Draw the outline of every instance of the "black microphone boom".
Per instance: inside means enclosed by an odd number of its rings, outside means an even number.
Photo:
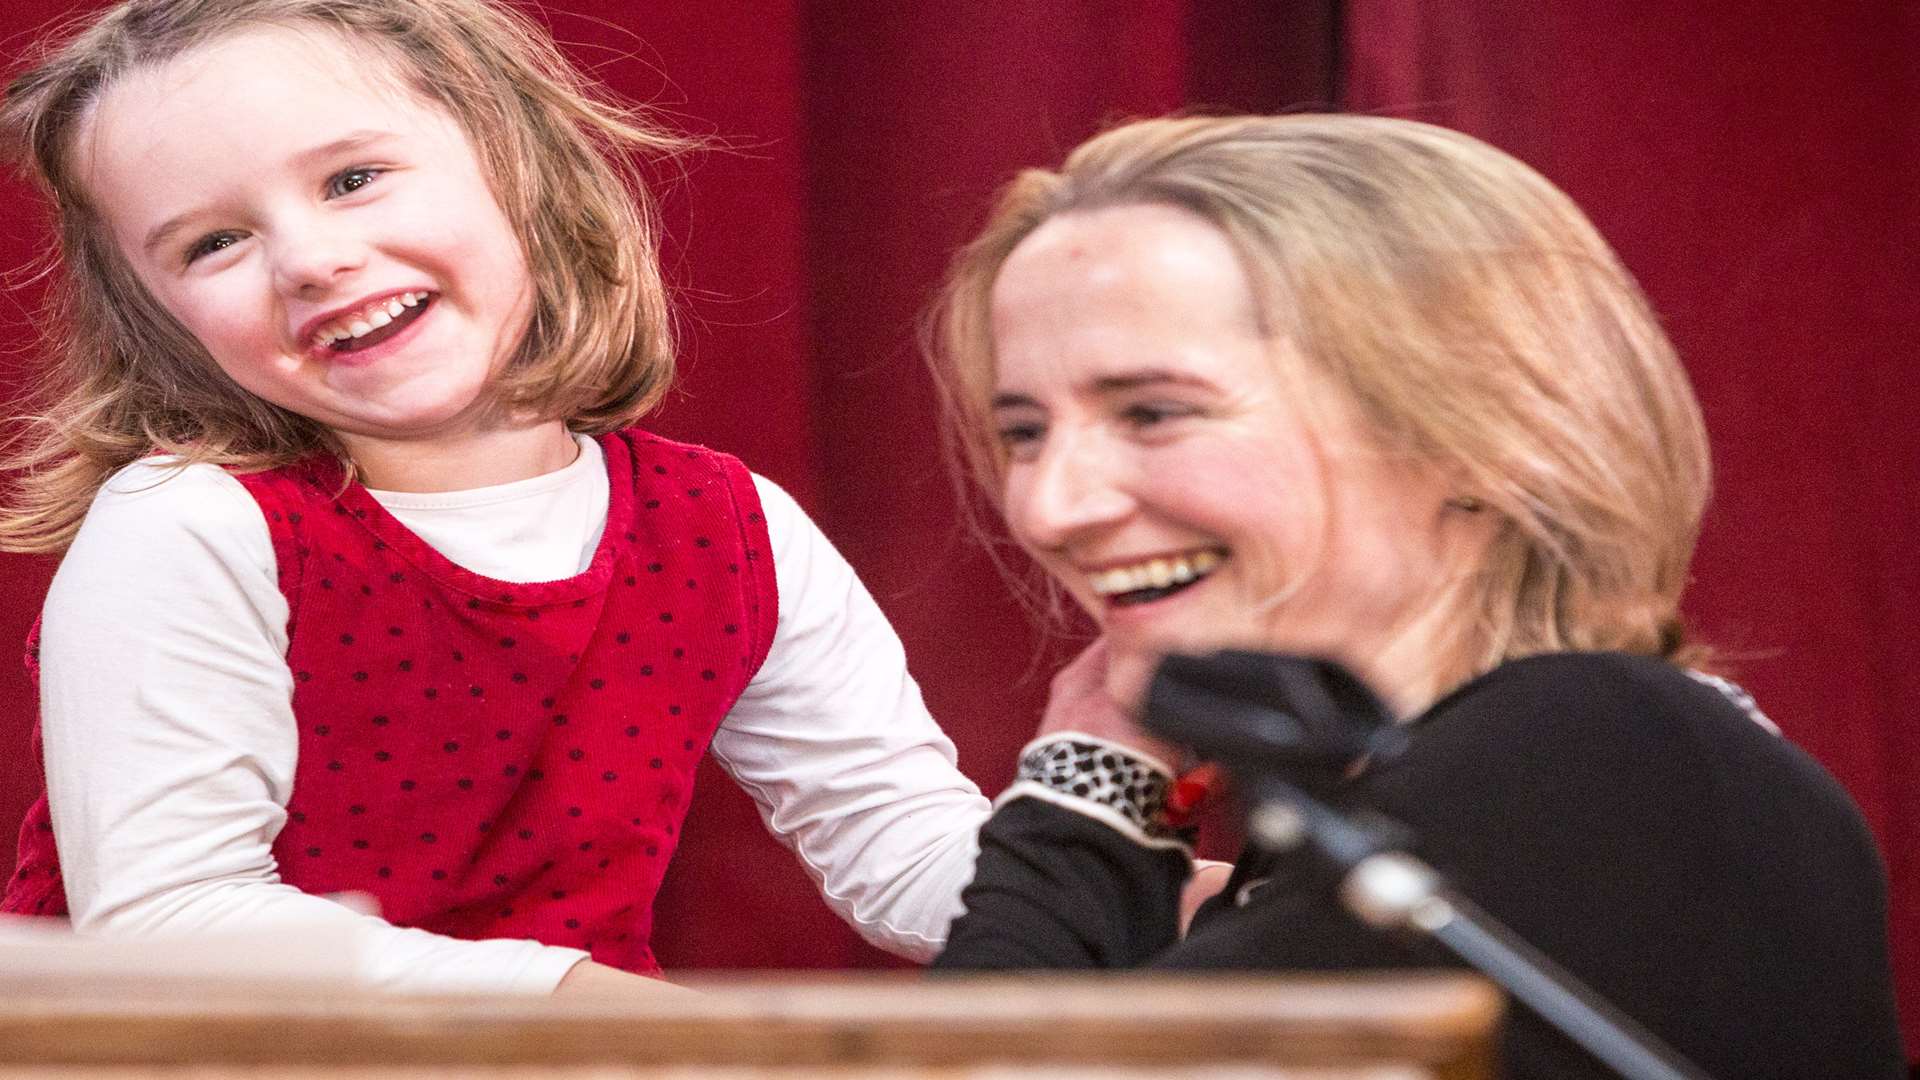
[[[1405,734],[1380,698],[1340,664],[1320,658],[1227,650],[1204,656],[1170,655],[1163,660],[1148,690],[1145,713],[1146,728],[1252,780],[1252,774],[1279,772],[1295,783],[1323,792],[1360,759],[1390,760],[1405,746]]]

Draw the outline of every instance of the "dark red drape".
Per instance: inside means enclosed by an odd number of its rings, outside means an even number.
[[[1476,134],[1530,162],[1575,196],[1621,253],[1662,315],[1703,401],[1716,459],[1716,497],[1704,528],[1687,613],[1791,738],[1820,759],[1850,790],[1878,835],[1892,876],[1896,967],[1910,1047],[1920,1047],[1920,734],[1906,713],[1920,697],[1920,656],[1909,606],[1920,597],[1920,563],[1912,537],[1920,498],[1920,409],[1909,320],[1920,310],[1920,8],[1896,0],[1830,5],[1792,3],[1646,4],[1630,0],[1534,5],[1465,0],[1349,0],[1347,107],[1438,122]]]
[[[1180,108],[1263,110],[1332,104],[1460,126],[1534,163],[1590,210],[1665,316],[1704,400],[1718,458],[1718,486],[1688,610],[1788,731],[1839,776],[1867,811],[1890,860],[1905,1014],[1920,1017],[1920,749],[1894,703],[1920,700],[1920,662],[1901,615],[1919,574],[1906,535],[1920,462],[1902,316],[1914,310],[1917,9],[1895,0],[1832,6],[1783,3],[1514,5],[1485,1],[1235,0],[926,4],[865,0],[676,5],[569,0],[545,17],[571,52],[621,93],[660,105],[678,125],[721,143],[679,173],[656,169],[668,194],[669,274],[680,290],[685,378],[656,426],[731,451],[794,492],[852,559],[900,630],[930,702],[961,748],[963,766],[990,791],[1004,783],[1043,697],[1045,658],[1066,647],[1039,636],[960,525],[939,457],[931,396],[913,329],[951,250],[979,224],[992,191],[1019,166],[1048,163],[1108,121]],[[826,913],[799,868],[763,836],[749,803],[709,769],[661,908],[661,956],[671,966],[841,966],[885,963]],[[0,559],[0,653],[22,638],[45,584],[44,561]],[[0,268],[18,268],[45,245],[37,214],[9,187],[0,226]],[[16,285],[0,303],[10,384],[37,360],[28,338],[35,289]],[[0,659],[0,746],[20,747],[31,706],[16,666]],[[29,762],[0,751],[0,856],[27,796]],[[10,41],[75,6],[54,0],[13,0],[0,15],[0,37]]]

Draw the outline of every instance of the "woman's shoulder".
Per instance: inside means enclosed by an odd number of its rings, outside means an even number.
[[[1711,777],[1721,791],[1754,790],[1805,773],[1811,762],[1788,742],[1736,684],[1653,657],[1616,653],[1553,653],[1509,661],[1470,682],[1434,706],[1419,727],[1420,737],[1437,744],[1457,743],[1460,755],[1495,754],[1486,767],[1498,769],[1505,763],[1549,773],[1569,772],[1623,782],[1656,778],[1675,783],[1695,783]]]
[[[1652,830],[1699,825],[1698,817],[1750,820],[1784,806],[1825,819],[1833,826],[1860,820],[1850,798],[1823,768],[1763,720],[1737,686],[1655,658],[1613,653],[1560,653],[1510,661],[1467,684],[1436,705],[1416,726],[1403,783],[1450,794],[1441,797],[1511,810],[1532,800],[1522,814],[1627,821]]]
[[[1750,695],[1728,680],[1649,656],[1600,652],[1543,654],[1506,662],[1459,688],[1434,706],[1425,719],[1436,726],[1464,726],[1462,719],[1486,726],[1527,725],[1535,737],[1568,728],[1597,729],[1614,736],[1663,741],[1705,735],[1767,745],[1777,741],[1778,729],[1759,709]]]

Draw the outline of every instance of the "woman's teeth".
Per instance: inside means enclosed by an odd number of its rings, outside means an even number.
[[[1225,557],[1222,553],[1214,550],[1202,550],[1171,558],[1157,558],[1131,565],[1104,570],[1090,575],[1090,584],[1095,593],[1102,596],[1119,598],[1124,602],[1158,598],[1196,582],[1219,566]]]
[[[425,302],[431,294],[424,292],[406,292],[370,304],[361,311],[340,318],[321,327],[314,337],[315,347],[342,350],[370,334],[395,322]]]

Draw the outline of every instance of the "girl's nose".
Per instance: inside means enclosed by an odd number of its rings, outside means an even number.
[[[1124,459],[1097,438],[1063,437],[1057,431],[1038,458],[1009,472],[1006,510],[1012,527],[1021,540],[1034,548],[1059,550],[1127,519],[1137,505],[1126,483]]]
[[[311,226],[285,230],[275,239],[274,256],[276,280],[282,292],[308,299],[323,297],[366,265],[366,246],[340,229]]]

